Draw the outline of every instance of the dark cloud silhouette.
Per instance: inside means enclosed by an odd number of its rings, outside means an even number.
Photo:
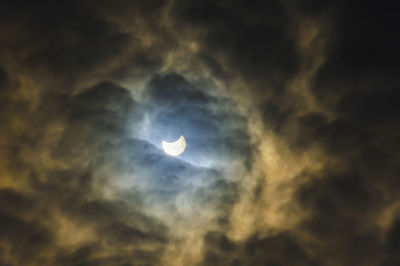
[[[188,1],[176,1],[176,12],[184,24],[189,23],[195,27],[206,28],[207,30],[201,55],[208,64],[211,70],[215,70],[216,75],[220,74],[219,70],[224,66],[218,66],[218,60],[215,56],[221,53],[226,54],[228,62],[238,68],[238,74],[248,79],[256,79],[265,82],[263,90],[271,89],[273,84],[277,84],[291,77],[298,67],[298,59],[295,51],[293,38],[288,32],[289,17],[283,5],[278,1],[256,1],[249,5],[242,1],[204,1],[200,2]]]

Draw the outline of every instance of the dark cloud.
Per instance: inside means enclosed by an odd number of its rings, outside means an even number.
[[[204,1],[200,2],[188,1],[177,1],[176,6],[176,12],[183,21],[184,25],[188,22],[194,26],[207,29],[201,56],[209,65],[210,69],[216,69],[215,74],[219,73],[218,69],[222,67],[214,64],[219,60],[215,57],[221,53],[227,56],[228,64],[238,68],[238,74],[243,76],[250,81],[263,81],[265,85],[260,89],[265,90],[272,89],[276,85],[292,76],[298,67],[298,60],[294,46],[294,39],[288,34],[289,18],[284,6],[278,1],[258,1],[248,4],[242,1]]]
[[[315,255],[322,264],[332,263],[336,265],[394,265],[397,259],[387,246],[395,246],[393,240],[381,241],[382,229],[377,226],[382,210],[398,201],[397,193],[399,184],[394,179],[398,170],[399,157],[395,150],[398,145],[396,134],[399,109],[393,101],[398,95],[398,79],[395,74],[398,67],[398,37],[392,34],[394,22],[394,15],[389,11],[383,15],[381,7],[373,8],[374,4],[367,2],[361,7],[348,3],[329,4],[320,10],[319,15],[328,13],[333,21],[328,44],[326,61],[317,73],[315,83],[312,87],[313,95],[320,105],[329,108],[334,114],[334,119],[323,113],[316,112],[298,116],[295,109],[272,101],[266,103],[263,110],[266,125],[287,138],[292,147],[298,151],[305,152],[308,148],[316,145],[323,148],[335,160],[329,166],[317,174],[318,178],[299,188],[299,204],[312,215],[302,223],[300,231],[304,230],[319,242],[313,249]],[[388,233],[391,237],[396,234],[396,221]],[[287,132],[296,127],[300,133],[294,136]]]
[[[289,233],[282,233],[263,238],[264,237],[255,236],[251,237],[244,243],[237,243],[233,242],[223,234],[215,232],[208,232],[205,236],[206,249],[203,260],[202,265],[230,265],[234,266],[245,265],[267,265],[271,266],[280,265],[318,265],[301,246],[293,235]]]
[[[14,22],[14,27],[8,35],[3,37],[6,44],[10,46],[10,50],[15,52],[22,51],[27,48],[22,45],[22,43],[29,43],[31,49],[28,55],[24,60],[31,67],[41,67],[45,66],[51,70],[53,74],[74,76],[83,71],[88,71],[100,63],[110,58],[119,54],[122,47],[130,37],[115,30],[112,25],[103,19],[96,18],[90,8],[75,1],[63,4],[55,4],[50,1],[46,1],[40,4],[32,3],[28,1],[21,1],[23,2],[13,3],[9,2],[2,11],[4,20]]]
[[[45,252],[50,246],[53,240],[51,228],[47,228],[42,219],[48,219],[49,216],[43,204],[33,195],[29,195],[23,194],[11,189],[3,188],[0,191],[0,198],[1,236],[3,252],[3,256],[6,252],[4,250],[16,256],[16,262],[19,264],[26,264],[31,262],[40,257],[40,253]]]
[[[0,265],[299,265],[399,265],[400,228],[399,215],[399,109],[399,37],[396,33],[397,13],[394,7],[369,1],[360,4],[343,1],[259,1],[248,3],[241,1],[155,1],[134,2],[130,1],[71,1],[65,3],[21,1],[4,3],[0,15]],[[184,134],[188,144],[185,153],[178,158],[166,156],[160,146],[161,140],[172,141]]]

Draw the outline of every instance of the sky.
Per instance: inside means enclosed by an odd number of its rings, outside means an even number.
[[[73,0],[69,1],[5,1],[0,10],[0,266],[159,266],[400,266],[400,107],[400,43],[397,8],[386,3],[373,1],[270,0],[266,1],[209,0],[156,0],[138,1]],[[188,146],[183,154],[175,158],[162,150],[161,141],[173,142],[183,134]]]

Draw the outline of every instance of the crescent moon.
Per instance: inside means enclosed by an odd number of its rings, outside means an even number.
[[[181,154],[185,151],[186,145],[186,141],[184,137],[184,136],[181,135],[176,141],[172,142],[167,142],[163,140],[162,143],[162,147],[165,153],[171,156],[177,156]]]

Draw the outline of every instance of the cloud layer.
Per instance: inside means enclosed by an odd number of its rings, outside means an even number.
[[[0,265],[340,265],[392,266],[400,264],[400,228],[398,106],[399,87],[398,68],[400,40],[396,34],[396,9],[367,1],[362,6],[342,1],[258,1],[251,3],[240,1],[126,1],[71,1],[66,4],[50,2],[34,3],[27,1],[5,4],[0,13],[0,122]],[[184,154],[177,158],[166,155],[160,146],[162,140],[173,141],[181,135],[186,136],[188,147]]]

